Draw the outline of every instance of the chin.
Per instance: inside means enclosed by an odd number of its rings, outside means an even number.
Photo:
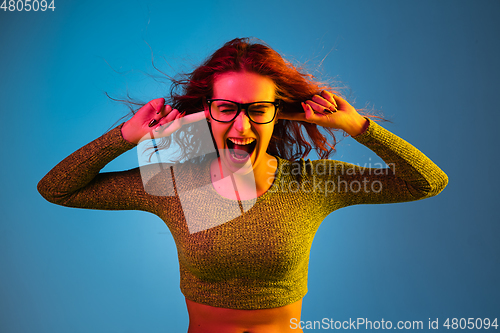
[[[252,174],[253,177],[253,166],[255,162],[255,158],[254,157],[255,151],[249,154],[247,153],[234,154],[233,149],[224,149],[218,153],[221,157],[225,166],[229,169],[231,173],[239,175],[243,175]]]

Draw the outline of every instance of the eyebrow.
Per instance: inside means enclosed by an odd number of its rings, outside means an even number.
[[[231,105],[229,106],[234,105],[235,105],[234,102],[224,101],[217,101],[221,103],[217,105],[220,106],[224,106]]]

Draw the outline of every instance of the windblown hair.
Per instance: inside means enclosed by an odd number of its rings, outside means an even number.
[[[339,95],[339,92],[332,91],[327,85],[315,80],[314,76],[286,61],[281,55],[261,41],[248,38],[236,38],[226,43],[214,53],[200,66],[190,73],[180,75],[175,79],[171,79],[173,83],[171,87],[170,98],[166,98],[167,102],[184,114],[190,114],[202,111],[204,98],[211,98],[213,94],[213,84],[217,77],[228,72],[240,72],[245,71],[255,73],[269,78],[275,83],[276,93],[276,99],[282,100],[278,113],[304,113],[301,103],[311,98],[325,89]],[[320,158],[326,159],[334,152],[337,141],[334,134],[337,129],[323,128],[311,123],[279,119],[276,125],[267,150],[269,154],[293,161],[305,157],[314,149]],[[180,160],[187,159],[199,155],[199,152],[207,149],[207,142],[202,142],[197,138],[196,133],[199,129],[194,123],[182,128],[160,142],[158,149],[170,146],[172,137],[181,148]]]

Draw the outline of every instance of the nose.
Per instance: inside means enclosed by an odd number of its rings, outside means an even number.
[[[237,131],[242,133],[251,128],[250,120],[245,111],[247,110],[241,110],[240,114],[236,117],[233,123],[233,125]]]

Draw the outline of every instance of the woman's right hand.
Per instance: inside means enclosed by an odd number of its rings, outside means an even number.
[[[136,144],[145,139],[164,137],[168,136],[187,123],[198,121],[207,117],[204,112],[200,112],[190,115],[184,116],[176,109],[172,109],[170,105],[164,105],[165,101],[164,98],[159,98],[150,101],[136,112],[134,116],[123,125],[121,129],[123,138],[127,141]]]

